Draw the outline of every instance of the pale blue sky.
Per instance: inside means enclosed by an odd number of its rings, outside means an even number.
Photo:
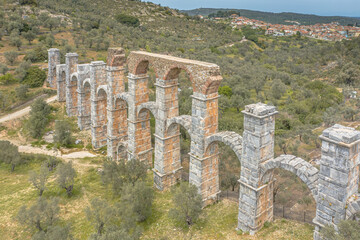
[[[229,8],[244,9],[264,11],[275,12],[292,12],[330,16],[351,16],[360,17],[360,0],[149,0],[155,3],[182,10],[200,8],[200,7],[207,8]]]

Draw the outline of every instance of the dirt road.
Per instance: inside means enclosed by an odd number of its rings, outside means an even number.
[[[30,112],[31,109],[29,105],[28,107],[25,108],[15,112],[7,115],[1,118],[0,119],[0,123],[4,123],[4,122],[8,121],[25,116],[26,115]],[[47,104],[48,103],[54,102],[57,98],[57,96],[54,96],[47,99],[46,100]]]

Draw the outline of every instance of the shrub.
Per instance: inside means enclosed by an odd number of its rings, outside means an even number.
[[[47,76],[45,71],[37,67],[32,67],[27,70],[27,71],[24,79],[22,83],[25,84],[27,84],[30,88],[41,87],[43,84]]]
[[[9,64],[12,65],[14,64],[18,56],[18,53],[14,51],[8,51],[10,52],[5,52],[4,55]]]
[[[138,27],[140,24],[140,23],[139,19],[133,16],[128,15],[124,14],[119,14],[115,16],[115,19],[120,23],[130,26],[134,27]]]
[[[0,84],[4,85],[8,85],[16,83],[18,81],[12,74],[8,73],[0,77]]]
[[[21,100],[25,100],[27,97],[28,90],[28,86],[26,85],[22,85],[18,87],[15,90],[15,91],[17,98],[19,98]]]

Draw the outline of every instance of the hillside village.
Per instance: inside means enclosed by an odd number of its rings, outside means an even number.
[[[231,24],[234,28],[238,28],[244,26],[250,26],[255,29],[262,29],[266,31],[265,34],[269,35],[278,36],[290,36],[295,35],[299,32],[303,36],[309,37],[311,38],[332,41],[340,41],[345,39],[349,39],[360,36],[360,26],[341,26],[338,22],[334,22],[326,24],[304,25],[300,25],[300,23],[295,21],[287,21],[294,24],[290,25],[280,24],[273,24],[258,20],[254,19],[251,19],[234,14],[230,16],[231,20]],[[217,21],[224,19],[218,17],[213,19]]]

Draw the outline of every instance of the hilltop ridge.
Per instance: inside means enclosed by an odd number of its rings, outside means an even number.
[[[291,24],[285,21],[297,21],[303,25],[312,25],[318,23],[322,23],[339,22],[341,25],[354,24],[359,22],[359,18],[338,16],[321,16],[313,14],[305,14],[289,12],[274,13],[272,12],[257,11],[244,9],[238,9],[216,8],[197,8],[199,9],[187,10],[181,10],[182,13],[185,13],[191,16],[201,15],[206,16],[216,13],[219,11],[236,11],[240,12],[240,15],[251,19],[255,19],[265,21],[274,24]]]

